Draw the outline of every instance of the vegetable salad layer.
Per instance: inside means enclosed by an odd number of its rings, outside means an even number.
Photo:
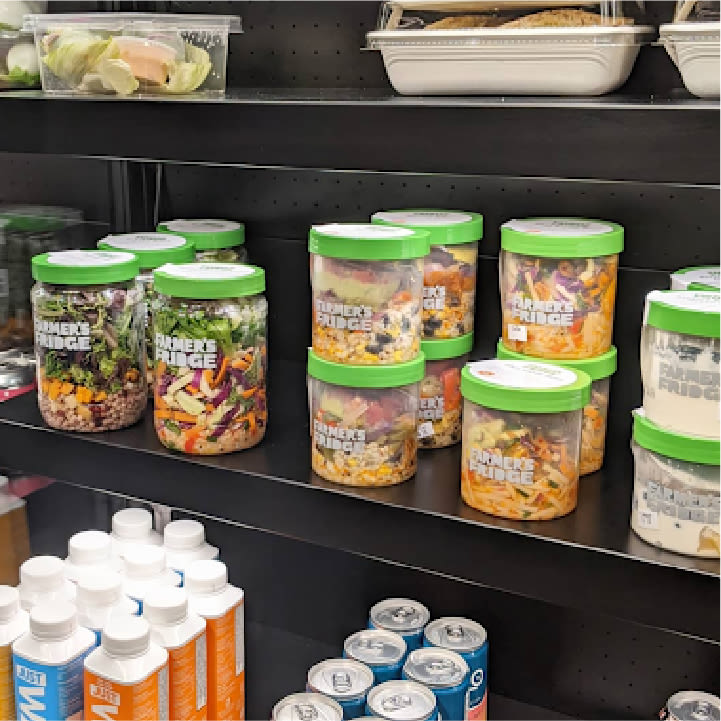
[[[508,349],[528,355],[552,359],[585,359],[605,353],[611,347],[618,262],[616,255],[578,259],[561,259],[539,258],[503,251],[501,276],[503,313],[503,342]]]
[[[153,321],[155,372],[155,399],[154,420],[159,439],[166,447],[190,454],[211,455],[228,453],[256,445],[264,436],[267,423],[266,377],[267,371],[266,326],[267,304],[263,296],[221,301],[185,301],[158,295],[154,304]]]
[[[380,389],[351,389],[325,383],[311,378],[312,469],[321,477],[339,483],[356,486],[385,486],[403,482],[415,474],[417,461],[417,385]]]
[[[420,386],[419,428],[418,432],[419,446],[423,448],[439,448],[449,446],[460,442],[462,434],[462,400],[460,388],[461,371],[467,356],[457,359],[426,361],[426,375]]]
[[[579,410],[553,414],[527,414],[489,410],[466,400],[464,411],[464,431],[461,474],[461,492],[463,500],[475,509],[498,517],[520,520],[545,520],[565,515],[574,510],[577,504],[579,471],[580,427]]]
[[[88,432],[110,430],[126,427],[139,419],[147,403],[142,293],[135,284],[111,286],[76,288],[46,285],[33,291],[36,352],[38,356],[38,392],[40,411],[50,427]]]
[[[400,363],[416,358],[420,350],[423,259],[388,261],[366,261],[344,260],[311,255],[311,278],[313,290],[313,310],[312,343],[314,352],[323,359],[346,364],[370,365]]]
[[[592,383],[590,403],[584,407],[583,413],[582,437],[580,463],[580,475],[585,475],[599,470],[603,464],[605,445],[608,407],[609,399],[609,379],[601,379]]]

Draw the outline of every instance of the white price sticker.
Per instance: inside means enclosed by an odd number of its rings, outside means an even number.
[[[527,342],[527,328],[525,325],[515,324],[508,324],[508,339],[514,341]]]
[[[433,425],[431,421],[426,421],[419,424],[417,433],[419,439],[423,439],[434,435]]]
[[[654,529],[658,528],[658,512],[654,511],[639,511],[638,515],[639,525],[642,528],[650,529]]]

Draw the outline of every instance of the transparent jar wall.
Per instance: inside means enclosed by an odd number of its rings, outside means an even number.
[[[713,438],[719,438],[719,372],[720,340],[681,334],[644,325],[642,332],[641,349],[641,369],[644,393],[643,405],[647,418],[662,428],[681,434]]]
[[[503,343],[511,350],[535,357],[564,360],[591,358],[609,351],[612,341],[618,262],[618,255],[612,255],[590,258],[552,259],[523,255],[501,250],[500,279],[503,322]]]
[[[420,385],[420,398],[418,435],[420,448],[440,448],[456,444],[462,439],[462,409],[463,401],[460,390],[461,370],[468,360],[469,354],[457,358],[441,360],[426,361],[425,371],[426,375]]]
[[[63,286],[37,283],[32,291],[38,382],[38,399],[41,413],[46,423],[53,428],[86,432],[95,432],[123,428],[138,421],[147,405],[143,291],[135,281],[108,285],[84,286]]]
[[[144,312],[146,363],[146,375],[149,395],[153,394],[154,374],[154,368],[152,356],[153,350],[153,345],[152,326],[150,316],[150,307],[155,296],[153,282],[153,270],[141,270],[141,272],[136,278],[144,293]]]
[[[166,447],[195,455],[215,455],[228,453],[257,445],[264,438],[267,422],[266,378],[267,374],[267,303],[263,294],[245,298],[212,300],[185,300],[158,293],[152,305],[152,316],[155,366],[154,423],[159,439]]]
[[[373,389],[348,388],[327,383],[314,378],[309,379],[312,468],[320,476],[330,481],[346,485],[375,487],[392,485],[405,481],[415,474],[417,463],[417,423],[419,383],[395,388]]]
[[[248,260],[247,248],[243,245],[228,248],[203,250],[197,250],[195,254],[196,262],[219,263],[246,263]]]
[[[583,418],[580,463],[580,475],[586,475],[596,471],[602,467],[604,458],[609,398],[610,377],[593,381],[591,387],[591,401],[583,410]]]
[[[582,415],[582,410],[543,414],[508,412],[489,409],[465,399],[464,404],[461,480],[461,494],[464,501],[473,508],[495,516],[517,520],[546,520],[569,514],[577,505]]]
[[[452,338],[472,332],[474,327],[475,294],[478,242],[457,245],[432,245],[430,253],[424,261],[423,314],[423,338],[428,339]]]
[[[338,363],[372,365],[398,363],[414,359],[420,351],[423,272],[423,259],[384,261],[363,261],[338,259],[312,254],[310,262],[313,307],[312,342],[314,352],[321,357]]]
[[[645,449],[633,442],[632,447],[635,463],[634,487],[631,517],[631,528],[645,541],[660,548],[692,556],[718,558],[720,546],[719,519],[719,467],[676,460]]]

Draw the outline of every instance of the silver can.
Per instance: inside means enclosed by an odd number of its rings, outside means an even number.
[[[719,698],[709,693],[698,691],[680,691],[671,696],[659,714],[659,718],[663,721],[669,720],[674,721],[719,721],[721,714],[721,702]]]
[[[379,718],[394,721],[430,721],[438,719],[438,712],[436,698],[431,690],[416,682],[405,680],[386,681],[373,688],[368,696],[367,706],[369,711]]]
[[[273,707],[271,721],[343,721],[343,712],[341,706],[334,700],[318,693],[297,693],[284,697]]]
[[[413,600],[404,598],[390,598],[379,602],[370,609],[369,616],[369,627],[384,630],[392,631],[402,636],[406,642],[409,650],[413,650],[422,646],[423,630],[430,620],[430,612],[422,603]]]
[[[325,695],[337,701],[342,707],[345,718],[356,718],[364,714],[367,694],[374,682],[374,676],[372,670],[361,662],[347,658],[328,659],[315,665],[309,670],[307,680],[307,690]]]
[[[344,657],[354,659],[369,666],[373,672],[375,684],[394,679],[400,679],[402,666],[407,652],[407,647],[403,637],[393,632],[375,629],[367,629],[354,633],[344,641]]]

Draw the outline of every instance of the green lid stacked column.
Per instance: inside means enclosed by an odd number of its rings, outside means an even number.
[[[177,219],[160,223],[157,228],[157,232],[177,234],[183,237],[194,245],[197,262],[228,263],[242,263],[248,260],[247,251],[244,245],[245,241],[245,224],[234,221],[211,219]]]
[[[154,421],[159,439],[166,447],[191,454],[204,455],[224,454],[257,445],[263,438],[267,424],[266,379],[267,375],[265,273],[260,267],[238,264],[193,263],[162,266],[154,271],[155,298],[152,305],[154,351],[156,370]]]
[[[149,304],[154,296],[152,270],[167,263],[190,263],[195,257],[194,247],[191,242],[177,235],[157,233],[150,233],[136,233],[109,235],[98,242],[98,248],[104,250],[119,250],[133,253],[139,261],[140,269],[137,279],[145,292],[145,319],[148,387],[149,394],[153,391],[152,329],[149,320]]]
[[[718,266],[703,266],[699,267],[692,267],[680,269],[670,275],[671,283],[671,290],[706,290],[718,292],[721,286],[721,268]]]
[[[37,282],[32,291],[36,354],[38,373],[38,402],[45,422],[53,428],[89,432],[119,429],[133,424],[140,418],[147,403],[143,292],[135,279],[139,271],[139,262],[133,254],[126,252],[74,250],[41,254],[32,258],[32,275]]]

